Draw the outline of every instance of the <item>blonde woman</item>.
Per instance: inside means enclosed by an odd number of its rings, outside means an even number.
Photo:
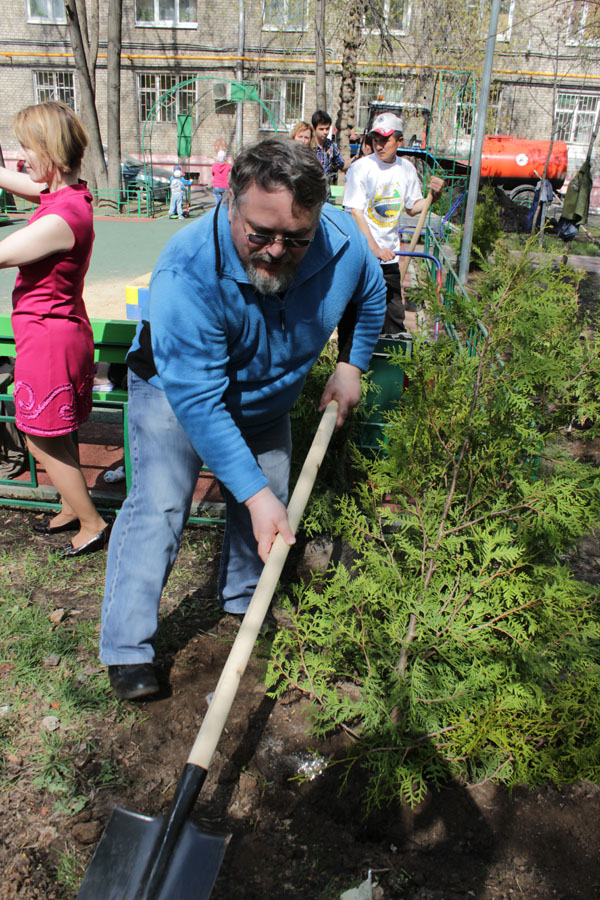
[[[290,133],[289,137],[292,140],[298,141],[306,146],[313,147],[314,145],[314,132],[312,126],[305,122],[299,122],[294,127]]]
[[[72,434],[88,418],[92,403],[93,369],[93,342],[91,328],[82,297],[84,277],[88,269],[94,235],[91,193],[79,178],[81,162],[89,138],[81,122],[69,107],[56,101],[27,107],[17,114],[13,127],[27,165],[27,174],[0,167],[0,188],[40,205],[26,226],[0,242],[0,267],[19,267],[13,295],[12,322],[17,352],[14,393],[16,426],[26,434],[28,446],[36,461],[44,468],[61,497],[62,510],[46,524],[37,526],[36,530],[50,535],[68,531],[77,532],[59,555],[73,558],[105,548],[110,529],[92,504],[80,466]]]

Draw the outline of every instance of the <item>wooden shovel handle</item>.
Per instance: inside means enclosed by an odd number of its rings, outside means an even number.
[[[223,669],[213,696],[189,756],[188,763],[207,770],[223,730],[238,688],[269,606],[290,548],[278,533],[273,544],[247,611]],[[296,532],[336,424],[338,403],[332,400],[326,408],[306,458],[287,509],[288,520],[292,531]]]
[[[433,201],[433,196],[430,191],[426,198],[418,220],[407,252],[412,252],[417,244],[426,218]],[[410,260],[410,256],[402,257],[400,268],[400,283],[402,284],[406,274]]]

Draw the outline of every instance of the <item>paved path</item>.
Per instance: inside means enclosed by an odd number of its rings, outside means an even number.
[[[156,219],[96,219],[94,225],[96,236],[89,270],[86,278],[84,297],[90,318],[125,318],[125,285],[141,282],[149,275],[164,245],[173,234],[193,220],[178,221],[163,217]],[[16,275],[16,268],[0,269],[0,314],[11,314],[11,297]],[[0,227],[0,240],[24,225],[26,220],[21,218],[18,223]]]
[[[90,267],[86,279],[84,295],[90,318],[125,318],[125,285],[146,283],[162,248],[173,234],[194,220],[171,220],[165,216],[157,219],[121,219],[97,218],[94,224],[96,235]],[[11,296],[16,274],[16,269],[0,269],[0,314],[9,314],[11,310]],[[577,268],[583,268],[590,272],[600,272],[600,257],[574,256],[569,257],[570,264]],[[17,223],[0,227],[0,240],[26,223],[24,218]]]

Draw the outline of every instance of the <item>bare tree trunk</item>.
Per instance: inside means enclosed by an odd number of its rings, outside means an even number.
[[[316,56],[316,108],[327,110],[326,74],[325,39],[325,22],[326,0],[315,0],[315,34]]]
[[[75,0],[75,5],[79,22],[90,81],[94,94],[96,85],[95,81],[96,65],[98,52],[99,34],[99,19],[98,0],[89,0],[90,9],[89,16],[86,7],[86,0]]]
[[[338,130],[340,147],[342,156],[346,158],[350,158],[350,134],[354,126],[358,53],[363,40],[362,26],[364,14],[368,4],[368,0],[353,0],[346,6],[346,29],[343,39],[342,70],[340,90],[340,104],[336,124]]]
[[[95,102],[95,93],[90,77],[87,58],[78,15],[74,0],[66,0],[64,2],[82,102],[81,106],[82,118],[89,132],[90,142],[86,155],[87,159],[86,174],[91,187],[106,188],[107,184],[107,176],[100,130]]]
[[[108,40],[107,85],[107,133],[108,155],[108,181],[109,189],[119,191],[121,186],[121,149],[120,126],[120,68],[122,21],[122,0],[110,0],[109,7],[107,36]]]

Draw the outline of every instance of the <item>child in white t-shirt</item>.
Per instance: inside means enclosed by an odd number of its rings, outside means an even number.
[[[404,306],[402,298],[398,257],[396,253],[400,248],[398,230],[399,218],[404,211],[411,216],[417,215],[422,209],[424,202],[416,170],[408,160],[397,156],[397,149],[403,144],[403,122],[393,113],[383,113],[374,120],[370,133],[373,141],[374,152],[352,164],[347,174],[343,203],[367,239],[371,250],[380,261],[387,289],[387,305],[383,333],[393,335],[404,331]],[[434,176],[428,185],[435,199],[440,196],[445,183]]]

